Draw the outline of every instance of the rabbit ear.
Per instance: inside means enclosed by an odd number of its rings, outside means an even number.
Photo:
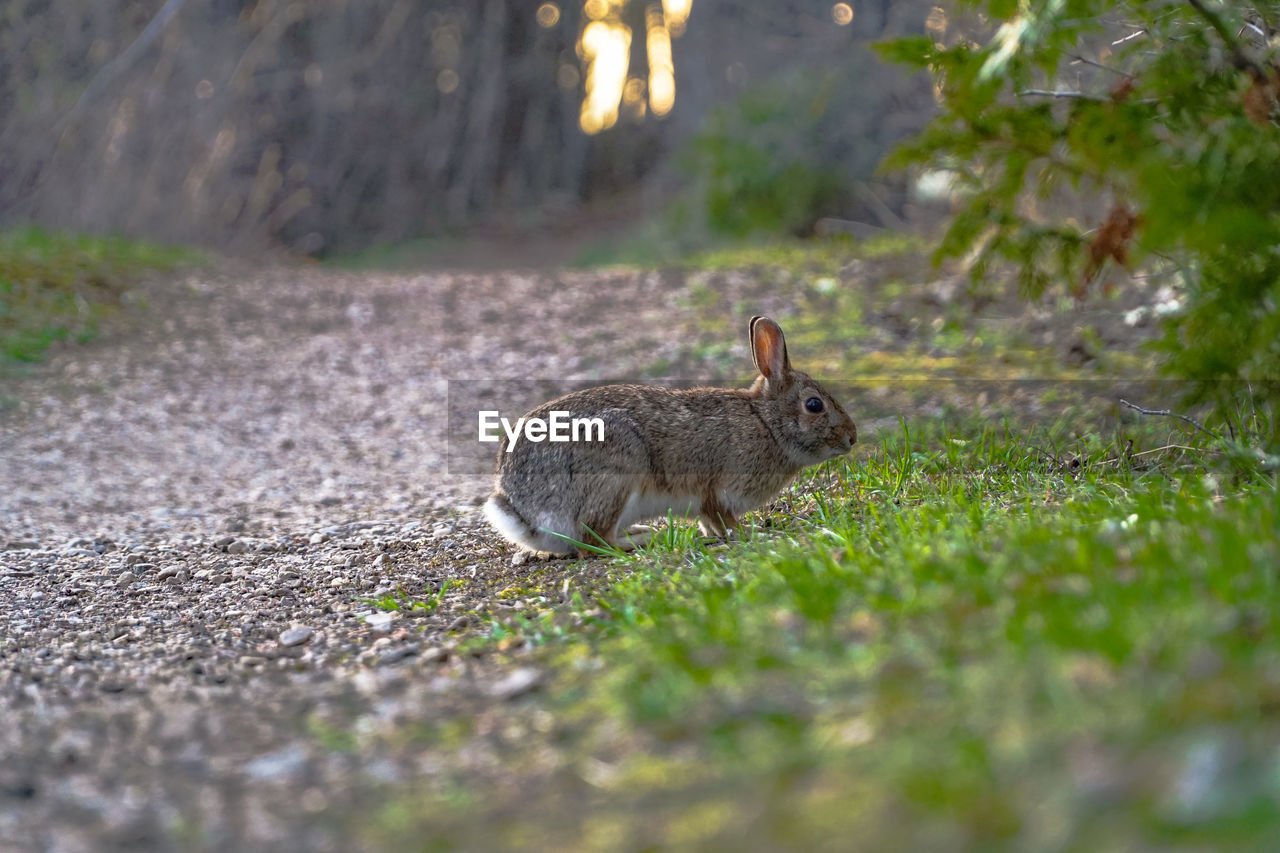
[[[753,360],[758,371],[766,380],[777,381],[788,375],[791,371],[783,332],[778,324],[767,317],[755,316],[750,320],[749,333]]]

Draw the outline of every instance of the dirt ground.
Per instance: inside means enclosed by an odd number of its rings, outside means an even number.
[[[465,715],[481,735],[520,714],[546,675],[518,640],[480,642],[499,624],[524,619],[578,620],[556,605],[602,580],[602,561],[519,561],[479,517],[490,478],[448,470],[447,396],[473,387],[460,380],[524,377],[587,380],[633,376],[654,362],[692,368],[689,329],[671,323],[671,307],[688,288],[683,274],[597,271],[375,274],[316,267],[227,267],[148,282],[132,295],[138,306],[91,345],[59,350],[43,366],[0,380],[0,720],[0,850],[262,849],[348,850],[364,844],[345,819],[377,807],[382,792],[464,773],[506,784],[498,735],[465,749],[393,746],[377,735]],[[729,273],[710,284],[751,295],[763,310],[786,312],[788,297]],[[730,355],[749,366],[745,340],[705,342],[719,365]],[[374,601],[403,603],[397,612]]]
[[[353,804],[371,788],[424,775],[376,749],[344,751],[339,762],[315,746],[317,719],[334,732],[451,712],[470,714],[538,687],[539,671],[521,665],[518,646],[470,652],[468,641],[495,622],[546,609],[600,572],[594,564],[512,564],[512,553],[479,518],[489,478],[448,474],[444,434],[448,380],[509,375],[580,378],[580,362],[622,376],[637,356],[663,350],[661,323],[652,322],[672,286],[660,277],[624,274],[633,305],[617,311],[608,273],[375,275],[294,268],[225,270],[151,282],[136,294],[148,307],[89,346],[63,350],[25,376],[4,379],[0,439],[0,755],[0,849],[13,850],[348,848],[339,830],[318,828],[331,803]],[[367,602],[386,599],[427,605],[390,612]]]

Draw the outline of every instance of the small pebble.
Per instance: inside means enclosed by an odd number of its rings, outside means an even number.
[[[377,664],[383,665],[397,662],[417,654],[419,647],[415,644],[408,644],[395,648],[388,648],[381,651],[377,657]]]
[[[300,645],[307,642],[313,636],[313,629],[305,626],[298,626],[287,630],[281,633],[278,640],[280,645],[284,647],[291,647]]]
[[[536,689],[540,686],[542,679],[541,673],[534,668],[523,667],[515,670],[490,686],[489,693],[493,698],[505,700],[513,699],[528,693]]]
[[[419,656],[421,660],[425,662],[436,663],[447,661],[449,657],[449,651],[443,647],[435,646],[431,646],[421,652]]]

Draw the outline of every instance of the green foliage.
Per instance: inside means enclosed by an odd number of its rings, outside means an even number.
[[[749,90],[731,104],[712,113],[684,156],[685,169],[696,179],[694,207],[713,234],[741,237],[753,234],[805,234],[820,217],[850,215],[878,223],[877,215],[861,207],[878,160],[903,135],[922,122],[930,107],[918,87],[885,69],[866,51],[855,47],[840,65],[821,72],[807,68],[783,74]],[[905,119],[896,123],[882,121],[891,104]]]
[[[37,362],[52,342],[66,340],[81,342],[92,337],[100,320],[117,306],[129,285],[147,271],[166,270],[197,259],[192,251],[133,242],[120,238],[48,233],[36,227],[0,231],[0,361]]]
[[[1164,348],[1171,371],[1195,379],[1246,379],[1274,403],[1280,374],[1280,113],[1273,100],[1280,92],[1276,42],[1252,38],[1249,23],[1264,30],[1280,21],[1280,5],[1224,7],[1222,17],[1204,4],[1101,3],[1094,0],[1042,0],[1021,4],[993,1],[972,4],[1000,26],[977,33],[954,27],[940,43],[932,37],[904,38],[881,47],[885,57],[931,71],[942,94],[942,113],[926,130],[897,151],[894,165],[921,164],[952,171],[961,202],[938,256],[970,256],[972,276],[982,278],[998,261],[1014,262],[1025,294],[1036,298],[1055,280],[1078,293],[1095,282],[1104,262],[1141,262],[1150,273],[1184,290],[1185,310],[1169,318]],[[1084,214],[1068,202],[1084,199]]]
[[[391,593],[375,598],[359,598],[358,600],[384,611],[416,615],[423,615],[434,611],[439,605],[448,591],[450,584],[447,579],[439,589],[424,599],[415,599],[409,596],[402,588]]]
[[[778,239],[762,242],[758,240],[736,243],[695,253],[683,259],[680,266],[692,270],[734,270],[762,268],[833,275],[855,259],[870,261],[922,251],[924,243],[917,237],[899,232],[886,232],[882,235],[859,241],[845,235],[799,240]]]
[[[803,233],[820,217],[834,213],[841,201],[842,182],[816,163],[802,142],[816,135],[821,116],[822,91],[801,99],[788,87],[775,86],[743,96],[733,107],[718,110],[695,140],[690,164],[705,183],[706,218],[713,232],[742,237],[758,231],[773,233]],[[821,84],[824,90],[834,83],[829,77]]]
[[[533,755],[552,747],[564,771],[499,802],[477,795],[465,812],[420,806],[404,837],[438,836],[466,848],[509,847],[530,836],[564,849],[847,849],[850,837],[867,849],[1023,850],[1058,849],[1264,849],[1280,830],[1276,661],[1280,660],[1280,532],[1274,464],[1227,457],[1218,445],[1168,444],[1161,424],[1127,425],[1113,441],[1060,428],[1023,434],[992,426],[948,432],[925,420],[892,431],[857,464],[842,460],[813,471],[729,545],[706,543],[688,525],[665,531],[640,552],[615,560],[598,633],[570,633],[548,652],[559,657],[555,734],[524,746]]]

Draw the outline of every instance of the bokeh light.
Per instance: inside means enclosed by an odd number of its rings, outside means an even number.
[[[561,89],[568,90],[576,88],[579,83],[581,78],[579,70],[575,65],[568,63],[562,63],[557,70],[557,84]]]
[[[646,42],[649,70],[649,105],[655,116],[661,117],[669,113],[675,102],[675,92],[674,67],[670,35],[665,23],[663,13],[654,5],[646,10]]]
[[[580,115],[580,126],[588,134],[596,133],[615,125],[620,109],[624,107],[632,118],[641,119],[648,110],[658,117],[663,117],[673,109],[676,93],[672,39],[683,33],[693,0],[665,0],[647,3],[644,14],[648,79],[634,78],[628,83],[632,30],[622,19],[628,0],[586,0],[583,4],[584,25],[577,47],[585,72],[585,92]],[[566,89],[577,83],[562,67],[557,76],[559,85]]]
[[[594,9],[584,9],[593,20],[584,27],[579,43],[579,53],[587,68],[584,98],[580,114],[580,126],[585,133],[593,134],[612,127],[617,121],[619,107],[627,77],[630,55],[631,29],[620,21],[620,14],[626,0],[588,0],[587,6],[596,5]]]
[[[536,18],[539,25],[545,28],[550,28],[555,26],[559,22],[560,16],[560,9],[555,3],[547,2],[539,6],[536,13]]]
[[[944,9],[938,6],[933,6],[927,16],[925,22],[925,30],[938,39],[942,38],[946,31],[948,26],[948,17]]]
[[[687,20],[691,10],[692,0],[663,0],[662,7],[663,20],[672,38],[677,38],[684,33]]]
[[[646,104],[645,100],[646,84],[644,78],[630,77],[624,87],[622,99],[623,106],[629,115],[634,119],[642,119],[646,112]]]
[[[837,25],[844,26],[848,25],[853,21],[854,15],[854,11],[848,3],[840,2],[833,5],[832,10],[832,19]]]

